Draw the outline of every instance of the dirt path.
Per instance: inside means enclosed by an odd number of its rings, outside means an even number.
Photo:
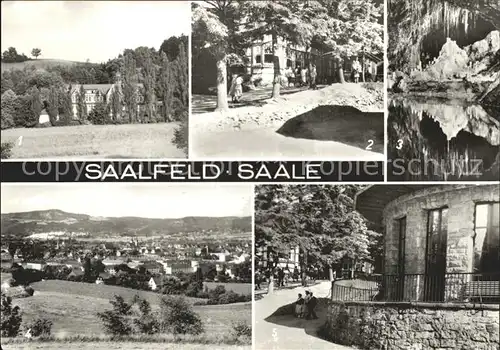
[[[314,349],[349,350],[353,348],[335,344],[322,339],[317,336],[317,330],[324,323],[326,315],[326,306],[321,304],[317,308],[318,320],[307,320],[295,318],[293,315],[285,314],[281,315],[284,306],[294,302],[298,293],[304,294],[304,288],[301,287],[293,289],[286,289],[278,290],[272,295],[267,295],[260,300],[255,302],[255,350],[273,350]],[[317,298],[325,298],[329,295],[330,282],[322,282],[309,288]]]
[[[223,113],[215,112],[191,115],[190,122],[191,157],[198,158],[231,157],[261,159],[292,158],[354,160],[383,160],[384,130],[383,101],[382,84],[365,85],[349,83],[332,85],[319,90],[307,90],[284,96],[277,100],[268,99],[264,105],[235,108]],[[371,144],[371,149],[366,148]]]

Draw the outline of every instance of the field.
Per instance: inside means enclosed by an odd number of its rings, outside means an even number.
[[[172,143],[174,135],[174,130],[178,127],[178,123],[160,123],[154,124],[97,125],[89,125],[41,128],[21,128],[2,130],[1,135],[2,142],[14,142],[11,159],[28,158],[78,158],[82,157],[107,158],[185,158],[185,154]],[[22,143],[19,147],[17,140],[22,136]]]
[[[23,62],[19,62],[9,63],[1,62],[1,71],[3,72],[7,70],[14,69],[19,69],[21,70],[28,66],[33,66],[38,69],[43,69],[49,67],[60,65],[64,66],[68,66],[77,64],[78,62],[56,59],[37,59],[35,60],[31,60]]]
[[[34,283],[35,295],[28,298],[14,300],[14,304],[19,305],[23,313],[23,322],[28,321],[36,317],[45,317],[53,322],[53,333],[56,337],[79,336],[99,336],[104,334],[101,322],[95,314],[111,308],[109,300],[114,294],[120,294],[127,300],[137,294],[151,302],[153,309],[157,308],[159,294],[143,291],[138,291],[120,287],[72,282],[51,280]],[[198,312],[204,323],[206,334],[221,335],[231,332],[233,322],[244,321],[251,325],[251,302],[228,305],[194,306],[195,311]],[[201,299],[186,298],[193,302]]]
[[[179,350],[183,349],[190,350],[203,350],[207,349],[228,350],[250,350],[253,348],[249,345],[243,346],[239,345],[201,344],[180,343],[175,343],[127,342],[116,341],[110,342],[52,342],[20,342],[14,341],[3,345],[3,349],[8,350],[82,350],[140,350],[146,349],[151,350]]]

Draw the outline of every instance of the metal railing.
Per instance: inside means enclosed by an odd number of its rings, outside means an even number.
[[[343,279],[332,282],[331,296],[333,301],[378,301],[411,302],[415,301],[426,302],[448,302],[462,303],[466,302],[477,303],[500,303],[500,272],[496,273],[447,273],[443,275],[420,274],[360,276],[356,279],[344,280]]]

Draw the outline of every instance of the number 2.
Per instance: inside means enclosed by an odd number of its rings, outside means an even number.
[[[370,139],[369,141],[368,139],[368,147],[367,145],[366,150],[372,150],[372,146],[374,143],[374,141]]]

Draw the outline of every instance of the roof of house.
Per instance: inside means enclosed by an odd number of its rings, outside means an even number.
[[[359,212],[370,222],[378,225],[382,224],[383,212],[387,204],[401,196],[423,189],[436,186],[437,185],[408,185],[372,185],[367,187],[356,194],[355,199],[354,208]]]
[[[101,272],[99,275],[99,277],[103,279],[107,279],[111,277],[111,275],[109,273],[105,272]]]
[[[105,265],[118,265],[123,264],[126,262],[122,259],[105,259],[101,262]]]

